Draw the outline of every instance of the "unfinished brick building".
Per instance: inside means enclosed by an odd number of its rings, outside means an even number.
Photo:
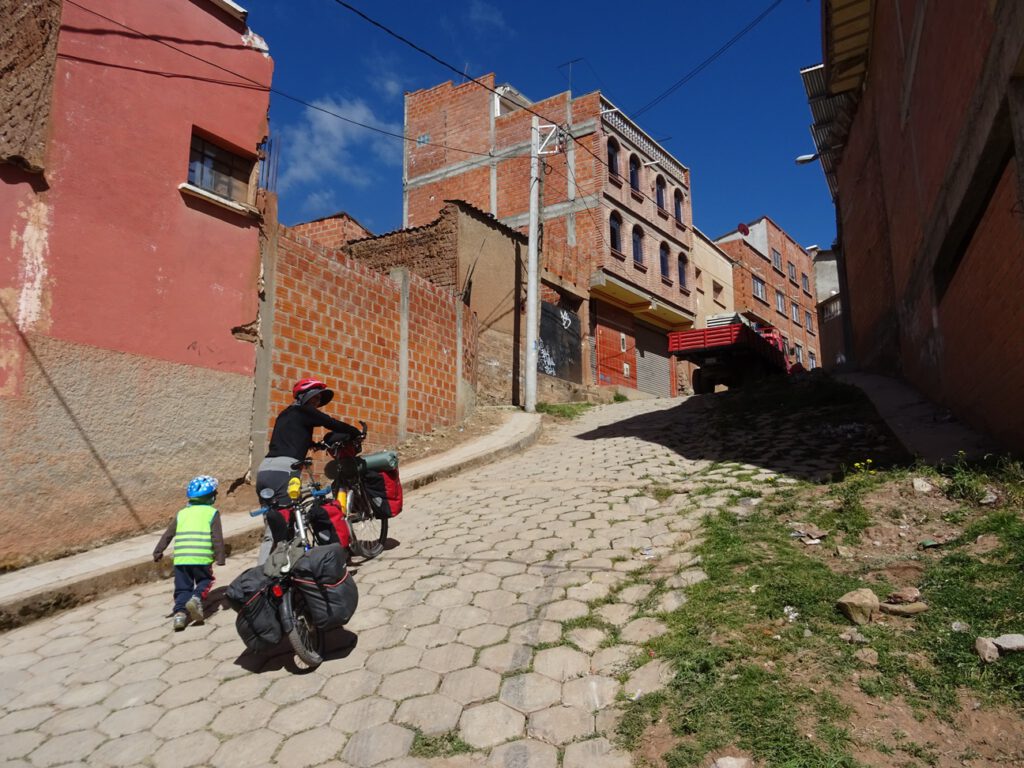
[[[851,327],[851,358],[860,366],[902,376],[965,419],[1019,450],[1024,448],[1024,359],[1016,332],[1024,323],[1024,135],[1024,4],[1016,0],[969,0],[941,3],[912,0],[891,3],[822,0],[824,66],[803,72],[816,119],[813,134],[835,202],[846,283],[841,294]]]
[[[471,82],[457,86],[450,82],[406,95],[405,132],[418,141],[406,144],[403,168],[403,221],[406,228],[426,224],[437,216],[445,200],[458,199],[487,212],[506,225],[526,232],[529,208],[530,124],[535,112],[572,135],[561,153],[545,156],[546,171],[542,194],[542,255],[541,370],[571,381],[625,386],[664,396],[677,394],[677,372],[667,351],[667,331],[691,328],[695,315],[691,253],[693,244],[690,172],[598,92],[573,97],[568,91],[534,103],[510,86],[495,87],[493,74],[480,79],[497,94]]]
[[[521,404],[522,314],[519,310],[525,298],[524,271],[527,237],[463,201],[446,201],[436,220],[423,225],[349,242],[345,250],[353,259],[384,273],[401,268],[429,281],[452,297],[457,297],[469,308],[478,326],[478,400],[485,404]]]
[[[813,257],[769,217],[765,216],[745,226],[748,232],[733,231],[718,239],[715,244],[734,259],[734,301],[736,310],[752,321],[778,328],[785,339],[790,361],[810,370],[819,366],[821,348],[817,327],[817,302],[815,290]]]

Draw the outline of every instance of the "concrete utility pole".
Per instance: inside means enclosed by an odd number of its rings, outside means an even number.
[[[533,116],[531,128],[531,160],[527,291],[526,336],[525,407],[526,412],[535,412],[536,406],[538,343],[538,242],[539,235],[540,137],[539,117]]]

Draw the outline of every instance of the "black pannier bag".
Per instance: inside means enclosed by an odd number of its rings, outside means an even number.
[[[384,478],[379,471],[367,470],[363,480],[364,487],[374,517],[384,519],[392,517],[392,511],[387,496],[387,491]]]
[[[342,626],[347,623],[355,612],[358,602],[358,590],[347,569],[348,552],[336,543],[312,548],[292,568],[292,586],[301,596],[315,625],[323,630]]]
[[[275,646],[282,640],[283,632],[275,606],[267,594],[271,581],[263,572],[261,567],[257,566],[246,570],[233,580],[226,591],[225,596],[229,603],[237,612],[235,624],[237,632],[249,650],[256,652],[266,650]]]

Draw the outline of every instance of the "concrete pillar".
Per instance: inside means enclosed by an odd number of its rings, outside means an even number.
[[[407,423],[408,419],[409,365],[409,325],[410,303],[410,279],[408,270],[404,268],[396,268],[390,271],[390,277],[399,285],[400,293],[400,335],[399,358],[399,380],[397,438],[400,443],[408,437]]]
[[[273,329],[276,299],[276,275],[278,234],[276,197],[269,195],[263,219],[271,224],[263,228],[260,240],[262,289],[259,294],[258,311],[258,322],[259,334],[256,343],[256,359],[254,377],[254,393],[250,440],[250,477],[255,478],[256,470],[266,454],[270,419],[270,398],[274,341]]]
[[[463,316],[464,304],[456,295],[455,307],[456,341],[456,364],[455,369],[456,405],[455,413],[456,423],[460,423],[465,417],[466,400],[464,392],[462,372],[463,366]]]

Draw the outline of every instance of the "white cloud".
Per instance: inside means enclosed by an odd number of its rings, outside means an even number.
[[[299,122],[281,128],[284,150],[282,158],[283,168],[278,184],[281,194],[300,186],[310,188],[306,202],[323,193],[325,185],[344,184],[359,188],[367,187],[376,180],[375,168],[380,165],[400,165],[402,155],[402,141],[340,119],[335,115],[401,135],[402,126],[378,119],[371,108],[363,100],[328,97],[312,102],[318,109],[306,108]]]
[[[469,22],[473,25],[479,27],[490,27],[506,28],[506,23],[502,13],[498,8],[480,0],[472,0],[467,17]]]
[[[331,190],[318,190],[307,195],[302,204],[302,210],[304,213],[314,217],[324,215],[329,215],[335,213],[340,209],[335,192]]]
[[[372,75],[369,79],[370,84],[385,96],[389,98],[395,98],[404,94],[404,88],[402,82],[396,75],[390,73],[382,72]]]

